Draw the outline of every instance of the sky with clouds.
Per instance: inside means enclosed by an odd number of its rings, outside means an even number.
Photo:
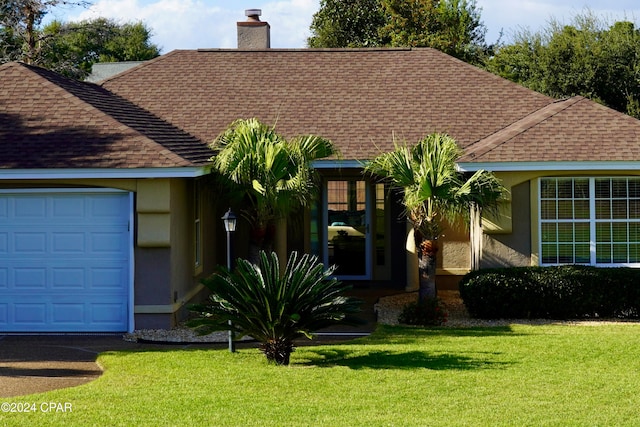
[[[159,46],[164,54],[175,49],[218,48],[236,48],[236,22],[245,20],[244,9],[262,9],[262,20],[271,24],[271,47],[276,48],[300,48],[305,47],[313,14],[319,9],[320,0],[93,0],[89,9],[59,7],[46,17],[66,21],[75,21],[100,17],[112,18],[122,23],[142,21],[153,31],[152,42]],[[588,9],[602,17],[613,21],[625,18],[640,23],[640,0],[475,0],[481,11],[481,17],[487,29],[486,41],[490,44],[496,42],[502,29],[504,33],[502,40],[507,42],[515,30],[526,28],[536,31],[547,24],[552,17],[562,22],[568,22],[575,15]]]

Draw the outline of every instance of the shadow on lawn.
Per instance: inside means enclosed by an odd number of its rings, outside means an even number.
[[[487,359],[470,357],[453,354],[431,354],[427,352],[415,351],[404,352],[382,351],[373,351],[363,355],[353,356],[356,352],[346,349],[320,349],[311,349],[310,361],[305,365],[323,367],[345,366],[354,369],[416,369],[420,368],[434,370],[466,370],[502,368],[509,363],[492,361]]]

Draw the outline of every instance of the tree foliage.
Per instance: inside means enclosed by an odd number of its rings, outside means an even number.
[[[469,176],[457,171],[456,162],[462,153],[455,140],[446,134],[434,133],[427,136],[413,146],[397,143],[394,151],[382,153],[366,165],[365,171],[390,183],[393,187],[402,191],[402,201],[406,215],[413,227],[418,257],[420,288],[419,296],[422,301],[436,296],[435,276],[436,260],[438,249],[437,242],[443,231],[445,224],[455,224],[460,218],[469,220],[469,213],[473,205],[486,209],[495,209],[505,190],[501,183],[492,173],[481,170]]]
[[[29,63],[35,63],[39,55],[40,45],[47,38],[39,32],[40,25],[44,16],[52,9],[58,6],[71,5],[88,5],[87,1],[79,0],[3,0],[0,6],[0,38],[2,58],[2,62],[19,59]]]
[[[496,74],[535,90],[558,98],[577,95],[582,95],[622,112],[640,118],[640,30],[631,22],[622,21],[610,24],[588,11],[575,17],[570,25],[563,25],[556,20],[552,20],[546,29],[536,33],[522,31],[517,34],[513,43],[499,47],[494,57],[487,61],[487,69]]]
[[[76,0],[5,0],[0,5],[0,63],[17,60],[51,69],[73,78],[84,78],[90,73],[92,64],[99,61],[110,62],[116,61],[147,60],[159,55],[159,48],[150,42],[151,32],[143,23],[130,23],[120,24],[115,21],[102,18],[74,23],[64,23],[55,21],[43,27],[42,22],[45,15],[55,7],[70,5],[88,5],[88,1]]]
[[[150,42],[151,32],[142,22],[119,24],[114,20],[102,18],[79,22],[62,23],[55,21],[44,27],[43,34],[48,35],[48,43],[41,53],[40,58],[40,65],[74,78],[85,78],[91,71],[92,65],[97,62],[135,61],[152,59],[160,54],[159,47]]]
[[[481,21],[480,11],[473,0],[350,0],[346,1],[332,0],[322,0],[319,11],[314,15],[311,27],[312,35],[308,40],[309,47],[361,47],[382,46],[405,47],[432,47],[469,62],[480,62],[489,48],[485,42],[486,29]]]
[[[321,0],[320,9],[314,14],[311,26],[312,36],[307,39],[308,47],[315,48],[366,47],[373,47],[382,46],[388,43],[379,35],[379,31],[386,23],[385,15],[382,7],[381,0]]]
[[[232,202],[241,205],[243,215],[251,224],[250,260],[256,262],[258,250],[271,250],[275,220],[287,217],[302,208],[309,206],[317,194],[317,174],[310,164],[315,160],[331,156],[337,154],[337,148],[327,139],[312,135],[299,136],[288,140],[276,132],[275,128],[254,118],[235,120],[214,142],[211,147],[217,152],[211,160],[219,182],[223,185],[225,194],[233,198]]]

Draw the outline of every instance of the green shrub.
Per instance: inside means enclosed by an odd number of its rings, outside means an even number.
[[[285,272],[281,275],[277,254],[260,251],[258,265],[238,258],[236,270],[232,271],[222,267],[220,271],[202,282],[213,292],[207,302],[190,308],[199,316],[188,324],[202,333],[228,329],[231,320],[233,331],[240,336],[251,336],[261,343],[261,349],[269,361],[281,365],[287,365],[293,348],[293,340],[303,336],[311,337],[313,332],[328,326],[341,323],[357,323],[358,319],[352,316],[359,311],[360,300],[342,295],[349,287],[331,276],[334,269],[325,269],[315,256],[305,254],[299,257],[295,251],[290,256]]]
[[[640,270],[627,268],[599,268],[588,266],[572,266],[551,267],[522,267],[478,270],[468,274],[460,282],[460,294],[471,316],[481,318],[542,318],[559,319],[582,318],[640,318]]]
[[[440,326],[446,323],[448,314],[441,302],[438,298],[429,298],[410,303],[404,306],[398,318],[399,323],[407,325],[432,326]]]

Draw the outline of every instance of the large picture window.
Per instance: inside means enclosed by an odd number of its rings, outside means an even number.
[[[540,180],[540,247],[541,261],[542,265],[557,264],[626,265],[640,266],[640,177],[583,177],[578,178],[544,178]]]

